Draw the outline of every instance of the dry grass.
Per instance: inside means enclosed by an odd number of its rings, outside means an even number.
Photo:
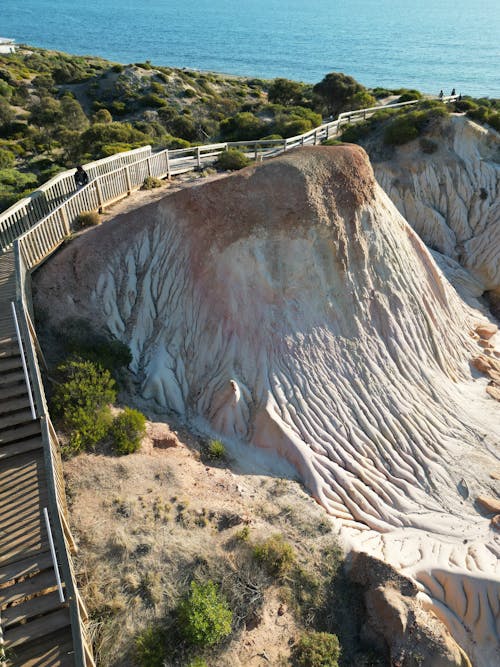
[[[193,451],[182,445],[168,450],[151,450],[120,458],[83,454],[65,463],[73,528],[79,542],[78,570],[82,591],[91,616],[98,663],[104,667],[133,665],[134,636],[156,621],[168,625],[172,613],[193,577],[218,581],[234,612],[233,635],[224,646],[205,655],[208,665],[248,666],[287,664],[293,642],[303,624],[315,620],[311,595],[303,590],[313,583],[311,592],[317,592],[323,552],[335,543],[325,513],[301,489],[297,483],[256,476],[237,476],[225,467],[207,467]],[[297,562],[296,573],[284,582],[276,582],[252,556],[252,545],[278,532],[293,545]],[[175,664],[185,664],[178,651]]]

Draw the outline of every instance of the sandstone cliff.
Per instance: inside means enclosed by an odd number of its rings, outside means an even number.
[[[468,270],[476,281],[475,290],[500,292],[500,135],[492,129],[488,130],[463,116],[450,116],[431,131],[427,138],[435,142],[436,152],[429,154],[421,152],[418,141],[399,148],[390,160],[377,162],[375,166],[376,178],[404,216],[427,245],[459,263]]]
[[[479,514],[472,501],[479,492],[491,496],[493,483],[487,475],[495,463],[500,407],[483,392],[487,380],[473,377],[469,361],[479,350],[470,332],[483,318],[460,300],[421,241],[376,182],[363,149],[351,146],[299,150],[261,166],[184,190],[123,217],[76,240],[40,270],[36,287],[36,304],[50,312],[56,326],[69,316],[86,316],[131,346],[134,372],[140,393],[159,413],[172,410],[204,431],[221,435],[232,450],[258,460],[262,451],[277,454],[291,465],[312,494],[337,521],[347,542],[380,556],[419,581],[426,601],[441,615],[479,667],[495,664],[498,636],[498,542],[488,517]],[[476,273],[482,279],[496,280],[487,259]],[[474,493],[466,500],[460,490],[463,478]],[[441,236],[451,249],[450,233]]]

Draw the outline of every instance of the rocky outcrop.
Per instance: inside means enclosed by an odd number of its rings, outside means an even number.
[[[375,181],[365,153],[359,147],[304,148],[259,166],[169,195],[159,203],[130,213],[74,241],[38,271],[35,300],[59,327],[67,316],[85,316],[129,345],[133,356],[132,368],[142,397],[161,414],[172,410],[202,431],[220,436],[234,455],[255,463],[280,458],[283,472],[297,475],[338,524],[346,541],[383,558],[421,582],[429,604],[440,609],[461,644],[472,651],[478,667],[494,665],[498,634],[495,603],[499,548],[488,518],[480,516],[472,500],[478,495],[491,495],[493,482],[486,471],[492,470],[500,420],[500,407],[483,392],[487,379],[471,375],[470,359],[478,354],[478,344],[469,334],[484,318],[466,306],[445,278],[424,245]],[[471,494],[465,500],[457,487],[464,477]],[[468,610],[479,604],[481,614],[464,614],[463,599]]]
[[[426,610],[418,598],[418,589],[412,581],[402,576],[391,567],[377,559],[363,553],[355,552],[349,555],[346,567],[350,581],[361,586],[363,591],[365,606],[364,624],[362,630],[362,639],[387,654],[388,664],[400,667],[471,667],[471,661],[432,611]]]
[[[421,152],[418,140],[399,148],[391,160],[378,162],[375,166],[376,178],[403,215],[427,245],[459,263],[468,270],[484,291],[500,292],[500,135],[492,129],[488,130],[462,116],[452,116],[434,129],[429,137],[435,140],[438,151],[430,155]]]

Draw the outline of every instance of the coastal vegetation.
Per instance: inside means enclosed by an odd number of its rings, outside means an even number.
[[[204,72],[154,66],[149,61],[124,65],[92,57],[76,56],[24,46],[17,53],[0,55],[0,210],[4,209],[62,170],[150,143],[154,149],[185,147],[219,141],[236,141],[291,137],[308,131],[341,111],[369,107],[384,99],[407,101],[423,97],[418,90],[367,89],[351,77],[341,73],[331,72],[314,85],[278,78],[270,81],[254,78],[239,78]],[[497,100],[465,98],[450,109],[464,112],[476,121],[487,123],[496,129],[500,126],[499,106]],[[407,117],[387,130],[387,143],[398,144],[419,135],[421,120]],[[236,169],[244,165],[244,160],[231,153],[220,160],[219,169]],[[149,181],[144,187],[155,187]]]

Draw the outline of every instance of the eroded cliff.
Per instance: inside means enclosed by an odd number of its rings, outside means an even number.
[[[454,634],[481,667],[495,664],[498,638],[498,540],[487,516],[481,516],[473,503],[476,494],[492,494],[500,408],[484,391],[486,379],[474,378],[469,361],[480,351],[470,332],[484,318],[460,300],[421,241],[376,182],[365,152],[355,146],[301,149],[265,164],[172,194],[158,203],[123,216],[73,242],[38,273],[36,303],[50,313],[56,327],[69,316],[85,316],[131,346],[132,367],[140,394],[159,412],[173,410],[201,430],[221,435],[229,447],[252,460],[265,450],[286,460],[325,510],[337,520],[345,539],[354,546],[380,556],[419,581],[428,603],[444,617]],[[472,492],[467,499],[461,491],[463,479]]]

